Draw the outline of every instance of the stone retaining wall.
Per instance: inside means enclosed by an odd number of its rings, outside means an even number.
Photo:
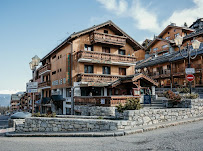
[[[33,117],[25,119],[25,123],[16,125],[15,130],[16,128],[16,132],[52,132],[75,131],[111,131],[116,130],[131,129],[138,126],[149,125],[165,122],[169,121],[173,121],[190,118],[193,117],[203,116],[203,100],[197,99],[191,101],[191,108],[181,108],[159,109],[144,109],[138,110],[126,111],[122,114],[125,120],[121,120],[87,119],[65,118],[51,118]]]
[[[93,106],[77,105],[74,106],[74,110],[75,110],[81,114],[81,115],[88,116],[115,116],[115,113],[116,107],[107,107]]]
[[[55,132],[74,131],[102,131],[117,130],[118,128],[118,122],[110,120],[106,120],[88,119],[79,119],[59,118],[50,118],[36,117],[32,117],[30,118],[26,118],[24,124],[20,124],[16,125],[16,129],[15,127],[16,132]]]
[[[191,101],[191,107],[189,108],[177,108],[159,109],[143,109],[139,110],[125,111],[123,114],[125,120],[127,120],[132,121],[134,126],[139,126],[155,124],[163,122],[179,120],[194,117],[203,116],[203,100],[197,99]]]

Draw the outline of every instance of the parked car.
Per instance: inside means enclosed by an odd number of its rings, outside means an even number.
[[[32,116],[32,114],[28,112],[16,112],[15,114],[11,115],[11,117],[9,118],[14,119],[24,119]]]

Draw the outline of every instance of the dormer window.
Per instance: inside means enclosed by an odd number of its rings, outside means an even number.
[[[170,39],[170,36],[169,36],[164,39],[168,40]]]
[[[167,48],[169,46],[167,45],[163,45],[162,48]]]
[[[180,34],[178,33],[174,35],[175,38]]]
[[[156,48],[153,48],[153,51],[157,51],[158,50],[157,46]]]
[[[104,30],[104,33],[107,34],[108,34],[108,30]]]

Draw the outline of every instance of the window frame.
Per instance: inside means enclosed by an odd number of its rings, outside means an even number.
[[[94,66],[93,65],[84,65],[84,73],[94,73]],[[92,67],[90,68],[90,67]],[[91,69],[92,68],[92,69]],[[92,71],[91,71],[92,70]]]
[[[111,74],[111,67],[110,66],[104,66],[102,67],[102,72],[103,74]],[[105,68],[107,68],[105,69]],[[106,69],[108,69],[106,70]],[[108,71],[106,72],[106,71]]]

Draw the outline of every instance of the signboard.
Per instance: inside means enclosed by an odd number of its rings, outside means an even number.
[[[28,82],[30,83],[26,83],[26,88],[29,89],[37,89],[38,87],[38,82]]]
[[[185,70],[186,74],[194,74],[195,73],[195,69],[193,68],[186,68]]]
[[[151,104],[151,96],[149,95],[144,95],[144,104]]]
[[[27,93],[37,93],[39,91],[36,89],[27,89]]]
[[[186,79],[190,82],[191,82],[195,79],[194,75],[190,74],[189,73],[186,77]]]

